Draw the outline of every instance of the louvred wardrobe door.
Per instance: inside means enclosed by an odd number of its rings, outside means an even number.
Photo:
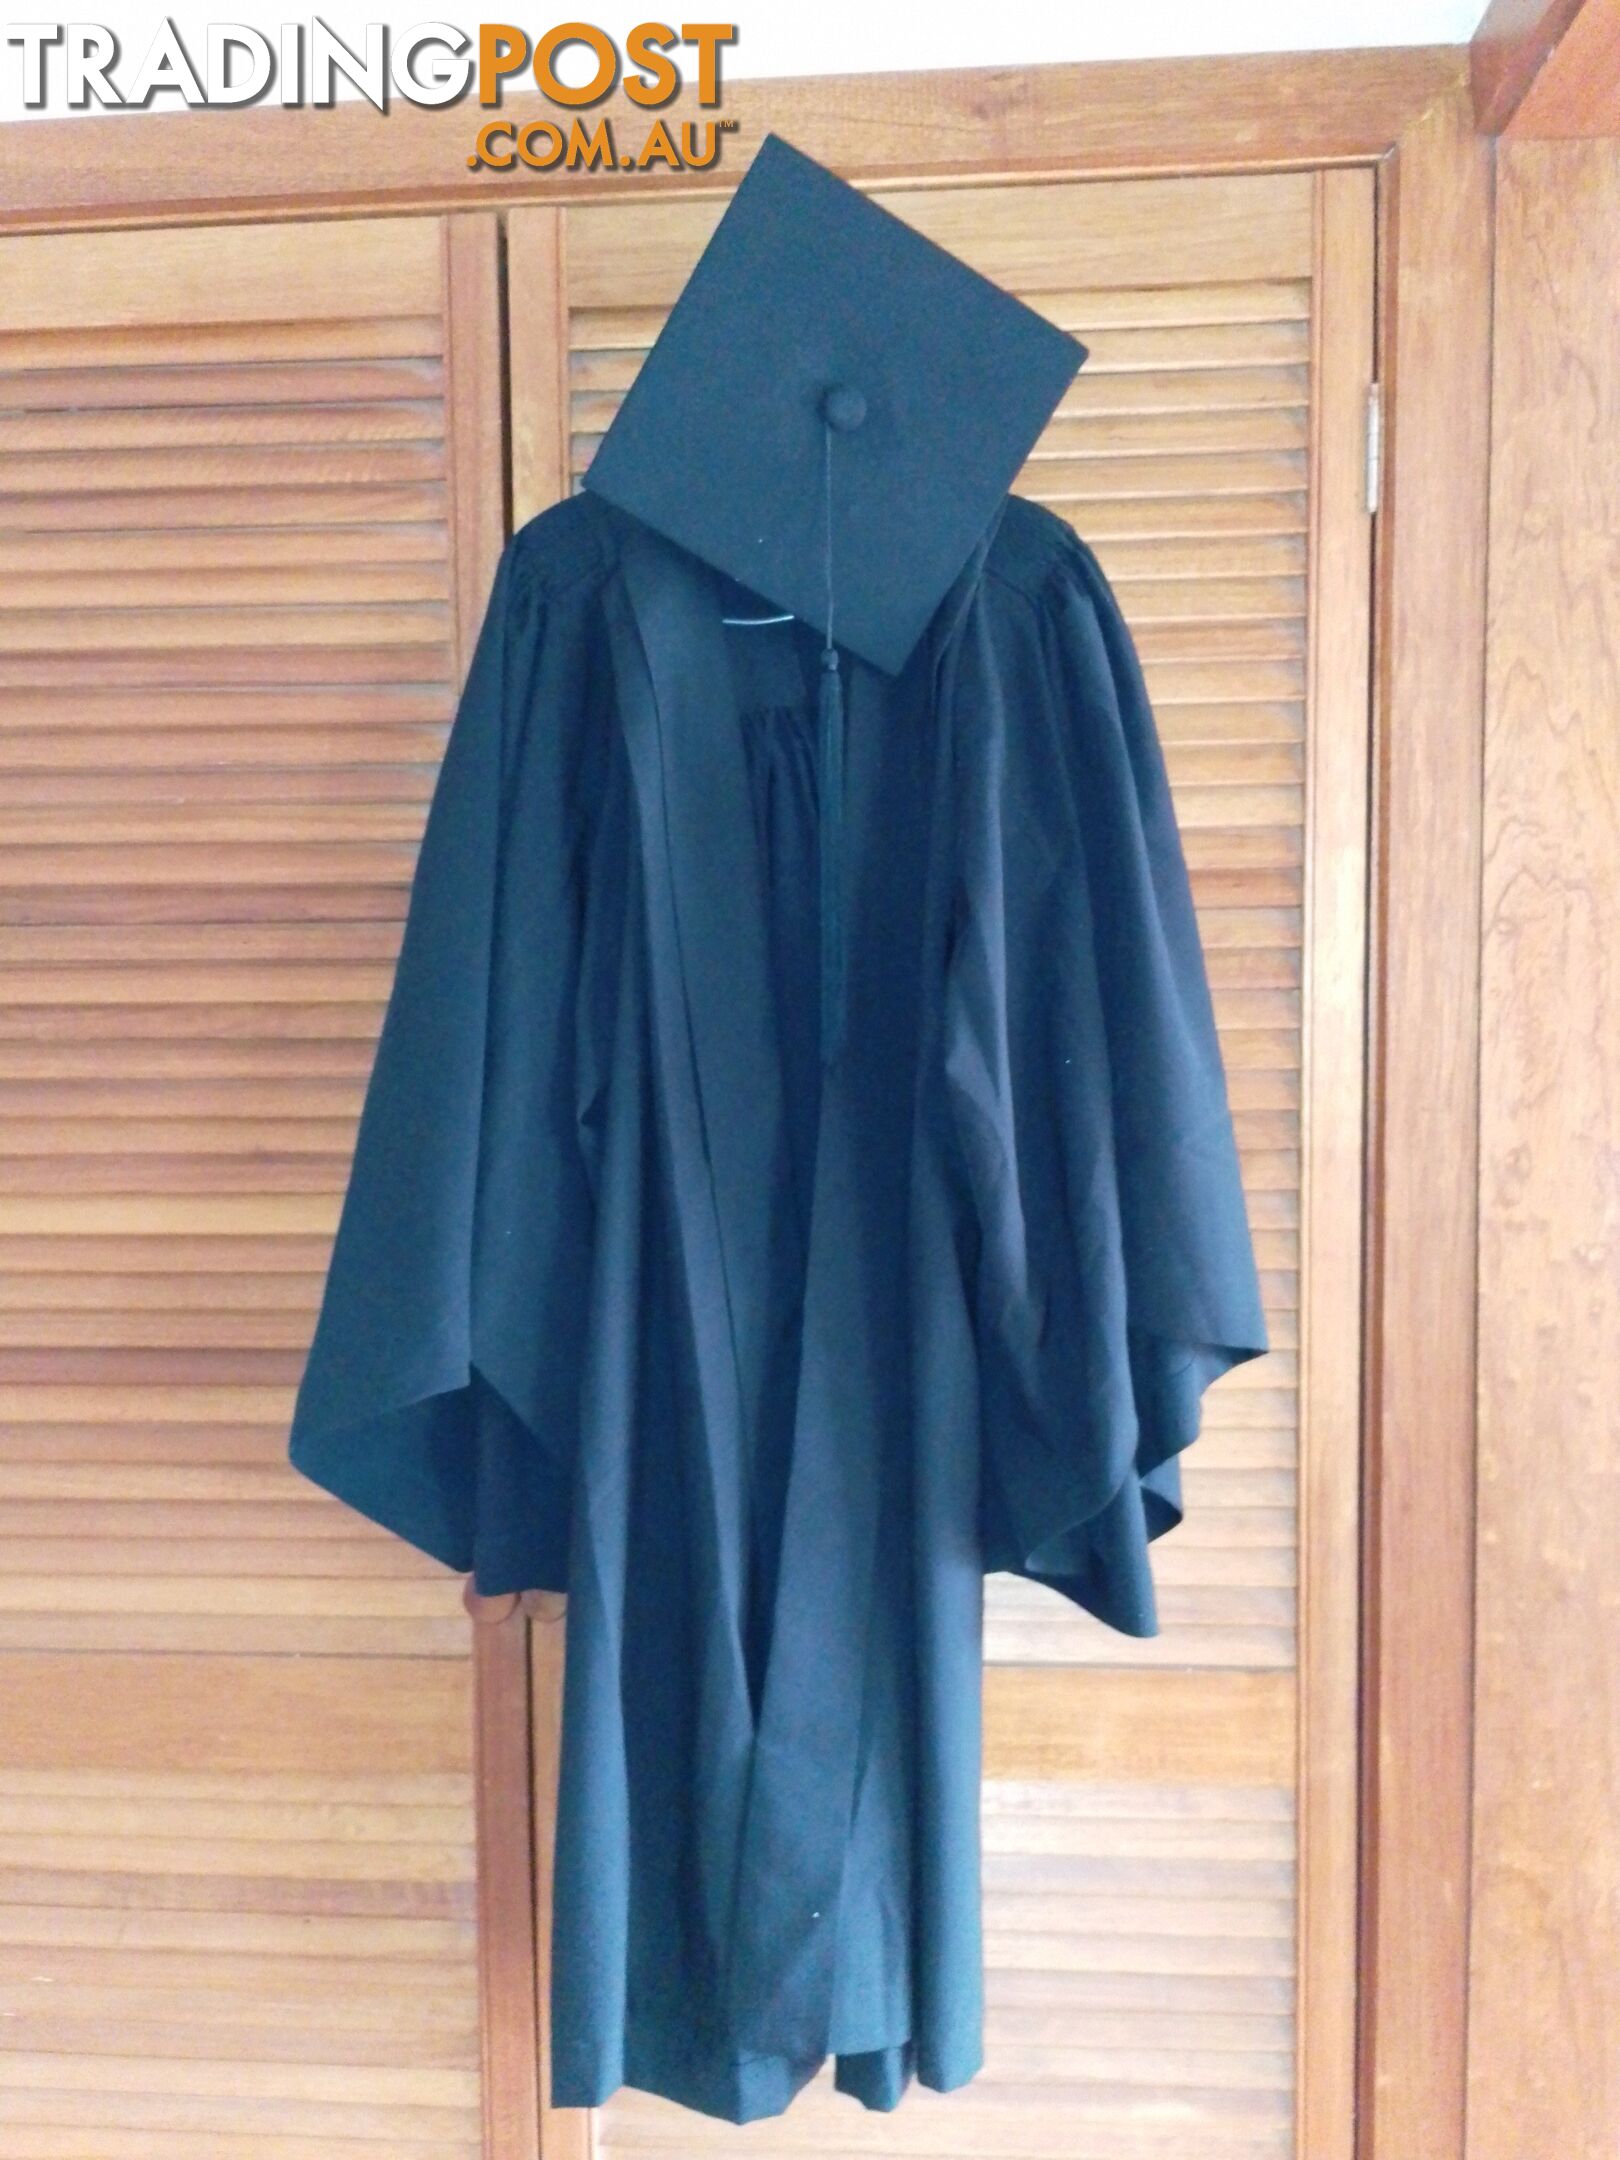
[[[1356,170],[1252,177],[918,189],[882,196],[888,206],[1082,337],[1093,353],[1018,481],[1094,543],[1137,637],[1170,766],[1222,1033],[1274,1348],[1212,1392],[1204,1435],[1186,1462],[1187,1521],[1154,1548],[1165,1628],[1146,1644],[1111,1634],[1049,1593],[1002,1577],[990,1581],[984,1804],[989,2061],[978,2081],[950,2097],[914,2091],[891,2118],[866,2115],[822,2078],[781,2118],[738,2132],[627,2091],[589,2123],[548,2115],[547,2155],[704,2156],[726,2150],[1058,2160],[1347,2160],[1351,2149],[1361,1119],[1370,531],[1361,489],[1373,304],[1372,174]],[[508,222],[515,511],[520,520],[576,484],[723,206],[711,197],[515,211]],[[556,1702],[538,1703],[542,1822]],[[555,1685],[561,1628],[540,1625],[538,1670]]]
[[[434,776],[503,530],[497,234],[493,218],[318,223],[0,239],[0,1700],[0,2147],[11,2160],[476,2160],[484,2144],[474,1833],[473,1641],[458,1578],[325,1496],[286,1465],[284,1446]]]

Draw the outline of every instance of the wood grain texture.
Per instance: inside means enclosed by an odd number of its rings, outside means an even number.
[[[1499,134],[1508,124],[1548,58],[1588,0],[1491,0],[1475,31],[1470,48],[1470,81],[1476,125],[1484,133]]]
[[[1620,1369],[1620,574],[1620,144],[1503,146],[1498,175],[1481,1062],[1479,1450],[1472,1969],[1467,2160],[1601,2160],[1620,2142],[1620,1463],[1614,1433]]]
[[[535,1780],[530,1741],[531,1689],[528,1624],[516,1596],[487,1601],[467,1593],[474,1625],[475,1787],[478,1833],[477,1869],[484,2160],[540,2160],[540,2047],[536,1982],[534,1811]]]
[[[1382,155],[1413,119],[1466,76],[1466,50],[1440,47],[746,81],[724,87],[721,110],[739,129],[711,174],[545,174],[467,170],[479,114],[461,105],[433,111],[400,103],[388,116],[347,100],[321,112],[241,107],[221,129],[215,114],[107,115],[98,121],[97,158],[86,161],[77,122],[38,122],[0,135],[0,230],[406,208],[439,210],[601,197],[611,200],[733,184],[770,127],[848,176],[874,182],[935,177],[1222,171],[1362,161]],[[594,110],[639,145],[649,117],[616,95]],[[502,110],[515,124],[553,114],[540,97],[510,97]],[[695,119],[699,109],[684,100],[666,118]]]
[[[416,1774],[466,1772],[470,1723],[469,1673],[465,1660],[231,1655],[223,1652],[144,1658],[97,1650],[44,1656],[24,1651],[0,1652],[0,1689],[8,1706],[2,1770],[101,1771],[169,1770],[354,1774],[376,1779],[395,1769]]]
[[[1466,100],[1450,98],[1404,138],[1384,179],[1380,361],[1387,420],[1376,563],[1375,783],[1366,1602],[1364,1637],[1364,1862],[1361,2121],[1367,2160],[1456,2160],[1461,2150],[1466,2004],[1476,1231],[1479,815],[1482,730],[1490,278],[1490,144],[1475,134]]]
[[[1292,1674],[1267,1672],[1125,1671],[1012,1665],[987,1667],[985,1680],[984,1772],[992,1779],[1098,1779],[1293,1785],[1295,1700]]]
[[[1620,132],[1620,7],[1612,0],[1494,0],[1475,34],[1471,49],[1471,75],[1476,121],[1481,130],[1519,140],[1593,138]]]

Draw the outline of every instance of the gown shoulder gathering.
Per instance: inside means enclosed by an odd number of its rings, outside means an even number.
[[[1052,512],[1010,497],[899,676],[844,656],[847,714],[838,865],[846,946],[839,1051],[824,1059],[818,1024],[820,813],[814,718],[818,639],[801,623],[728,627],[733,589],[700,562],[586,492],[543,512],[507,543],[433,793],[288,1453],[303,1474],[490,1593],[541,1586],[568,1594],[553,1893],[552,2103],[594,2106],[626,2083],[736,2123],[781,2112],[820,2067],[869,2108],[972,2078],[983,2052],[979,1805],[983,1580],[1024,1575],[1124,1633],[1156,1630],[1149,1544],[1181,1518],[1179,1467],[1212,1380],[1267,1345],[1215,1020],[1163,758],[1133,643],[1095,557]]]

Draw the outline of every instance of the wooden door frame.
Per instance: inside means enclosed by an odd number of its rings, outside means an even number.
[[[775,127],[852,178],[891,185],[1371,165],[1379,197],[1378,352],[1384,416],[1371,629],[1374,661],[1363,1394],[1359,2160],[1462,2160],[1470,1809],[1479,914],[1491,255],[1491,143],[1474,132],[1465,48],[1419,49],[753,81],[727,88],[722,109],[748,144]],[[0,129],[0,232],[477,209],[671,188],[669,177],[468,173],[469,112],[351,105],[321,113],[269,110],[98,119],[88,160],[84,122],[40,122]],[[503,1600],[476,1630],[481,1701],[507,1734],[519,1729],[529,1663],[498,1643],[525,1625]],[[480,1847],[508,1889],[534,1869],[510,1810],[480,1798]],[[533,2131],[489,2113],[489,2160],[528,2160]],[[683,176],[683,188],[732,183],[736,160],[715,176]],[[646,117],[613,98],[599,111],[644,126]],[[550,110],[534,98],[508,101],[516,120]]]

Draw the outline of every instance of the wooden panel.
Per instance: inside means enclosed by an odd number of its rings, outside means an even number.
[[[986,2081],[936,2113],[926,2096],[884,2124],[809,2105],[745,2135],[760,2150],[1158,2153],[1185,2135],[1235,2156],[1311,2150],[1312,2160],[1349,2160],[1353,2060],[1361,1133],[1370,527],[1360,498],[1363,418],[1372,358],[1372,186],[1362,173],[891,192],[882,201],[1083,337],[1092,354],[1017,481],[1095,544],[1137,637],[1166,750],[1216,1002],[1275,1349],[1213,1391],[1203,1437],[1185,1465],[1187,1520],[1154,1550],[1165,1632],[1148,1643],[1113,1635],[1038,1587],[994,1577],[989,1596],[986,1775],[1079,1807],[1102,1779],[1121,1808],[1120,1837],[1147,1836],[1118,1795],[1196,1811],[1208,1788],[1242,1789],[1301,1824],[1301,1865],[1281,1884],[1273,1978],[1289,2025],[1261,2106],[1187,2079],[1186,2102],[1155,2118],[1132,2066],[1079,2038],[1019,2043],[1017,2016],[1004,2017]],[[514,212],[512,258],[534,266],[511,345],[515,435],[533,446],[518,487],[522,515],[578,483],[720,210],[711,199]],[[1110,1953],[1128,1973],[1187,1977],[1224,1925],[1225,1900],[1215,1875],[1186,1881],[1182,1930],[1133,1937]],[[600,2113],[607,2148],[706,2151],[713,2133],[624,2094]],[[1104,1952],[1056,1907],[1047,1951],[1083,1976]],[[1309,2037],[1292,2022],[1295,1987],[1308,2007]]]
[[[1494,0],[1476,32],[1471,49],[1471,74],[1476,120],[1480,129],[1517,140],[1599,138],[1620,132],[1620,9],[1615,0]]]
[[[1479,785],[1489,384],[1490,144],[1475,135],[1465,101],[1449,99],[1407,136],[1382,186],[1380,369],[1388,421],[1378,527],[1373,1012],[1370,1088],[1373,1190],[1368,1298],[1373,1412],[1367,1439],[1368,1562],[1372,1584],[1364,1663],[1366,1747],[1363,2122],[1374,2160],[1455,2160],[1460,2151],[1465,2000],[1474,1358]]]
[[[1476,124],[1482,131],[1496,134],[1506,126],[1569,26],[1585,5],[1585,0],[1491,0],[1473,36],[1470,51],[1470,80]]]
[[[351,2160],[359,2152],[469,2160],[485,2151],[486,2049],[510,2060],[510,2033],[481,2013],[475,1852],[487,1831],[473,1770],[476,1690],[500,1675],[472,1657],[460,1581],[294,1474],[284,1447],[432,782],[502,531],[495,235],[490,220],[178,230],[132,243],[94,235],[0,241],[0,1333],[0,1973],[0,2149],[19,2158]]]
[[[1467,2155],[1474,2160],[1552,2153],[1588,2160],[1613,2152],[1620,2125],[1620,1559],[1615,1404],[1620,1398],[1620,1187],[1614,1174],[1620,1121],[1620,958],[1620,588],[1614,559],[1620,504],[1620,143],[1503,146],[1498,167],[1484,844],[1480,1182],[1481,1206],[1475,1768]]]

